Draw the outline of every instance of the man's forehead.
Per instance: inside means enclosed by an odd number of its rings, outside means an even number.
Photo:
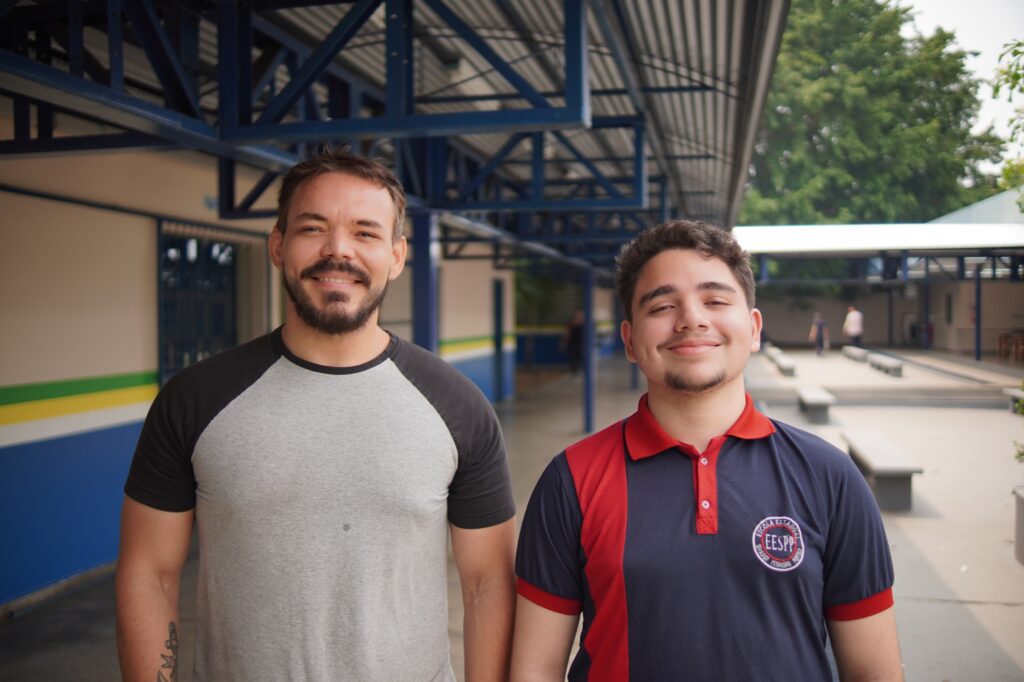
[[[647,261],[641,269],[638,278],[638,283],[647,280],[673,278],[677,276],[695,280],[716,280],[723,281],[738,287],[739,282],[732,270],[726,262],[717,256],[706,256],[694,249],[685,249],[675,248],[662,251]],[[670,264],[670,260],[687,259],[687,264]],[[696,266],[701,272],[696,274],[690,269]]]
[[[395,212],[390,193],[387,188],[373,181],[352,174],[336,172],[327,172],[307,179],[296,188],[288,210],[291,215],[308,212],[315,213],[324,213],[322,209],[337,208],[340,200],[340,193],[345,192],[345,207],[368,210],[376,208],[388,210],[391,215]],[[352,205],[350,193],[358,194],[359,202]]]

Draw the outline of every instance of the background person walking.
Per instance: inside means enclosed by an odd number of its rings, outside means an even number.
[[[822,356],[824,352],[829,346],[829,335],[827,326],[820,313],[816,311],[809,331],[808,340],[814,342],[817,356]]]
[[[858,347],[862,347],[863,319],[863,313],[851,305],[848,308],[848,312],[844,321],[842,331],[850,340],[853,346]]]

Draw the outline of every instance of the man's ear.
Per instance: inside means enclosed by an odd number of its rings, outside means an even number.
[[[388,276],[389,282],[397,279],[404,269],[406,261],[408,245],[406,237],[402,236],[397,239],[393,240],[392,249],[392,254],[393,260]]]
[[[761,312],[757,308],[753,308],[750,310],[753,335],[751,347],[751,352],[756,352],[760,350],[761,344],[761,333],[763,326],[763,321]]]
[[[620,327],[620,335],[625,347],[626,358],[631,362],[636,362],[636,358],[634,353],[632,341],[632,330],[631,323],[627,320],[623,320]]]
[[[279,270],[283,270],[283,241],[284,235],[276,225],[268,236],[268,251],[272,264]]]

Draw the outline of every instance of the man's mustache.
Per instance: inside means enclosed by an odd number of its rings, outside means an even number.
[[[347,261],[337,261],[330,259],[324,259],[315,264],[304,269],[300,273],[300,279],[307,279],[316,276],[334,272],[341,273],[345,273],[356,277],[361,284],[366,284],[369,280],[369,274]]]

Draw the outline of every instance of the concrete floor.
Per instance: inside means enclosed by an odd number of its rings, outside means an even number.
[[[947,356],[910,353],[904,378],[896,379],[845,358],[835,351],[822,358],[800,351],[790,353],[797,365],[796,377],[784,378],[761,356],[753,358],[746,376],[753,397],[765,400],[771,416],[815,432],[842,447],[843,428],[869,427],[888,437],[926,470],[914,480],[913,511],[883,514],[896,566],[895,596],[902,651],[908,680],[1024,680],[1024,568],[1013,557],[1013,485],[1024,485],[1024,467],[1012,460],[1012,440],[1024,441],[1024,420],[996,402],[1000,387],[1019,384],[1024,372]],[[0,679],[9,681],[62,679],[117,680],[112,577],[106,576],[0,626]],[[560,449],[582,436],[581,378],[565,376],[521,392],[518,398],[497,407],[507,438],[515,495],[521,514],[539,472]],[[629,390],[629,367],[620,358],[603,362],[599,372],[596,424],[603,426],[632,412],[642,391]],[[809,425],[796,407],[795,387],[812,384],[825,386],[841,397],[829,425]],[[190,680],[195,562],[191,561],[184,580],[181,618],[180,681]],[[462,679],[462,610],[456,573],[449,562],[450,635],[454,668]]]

